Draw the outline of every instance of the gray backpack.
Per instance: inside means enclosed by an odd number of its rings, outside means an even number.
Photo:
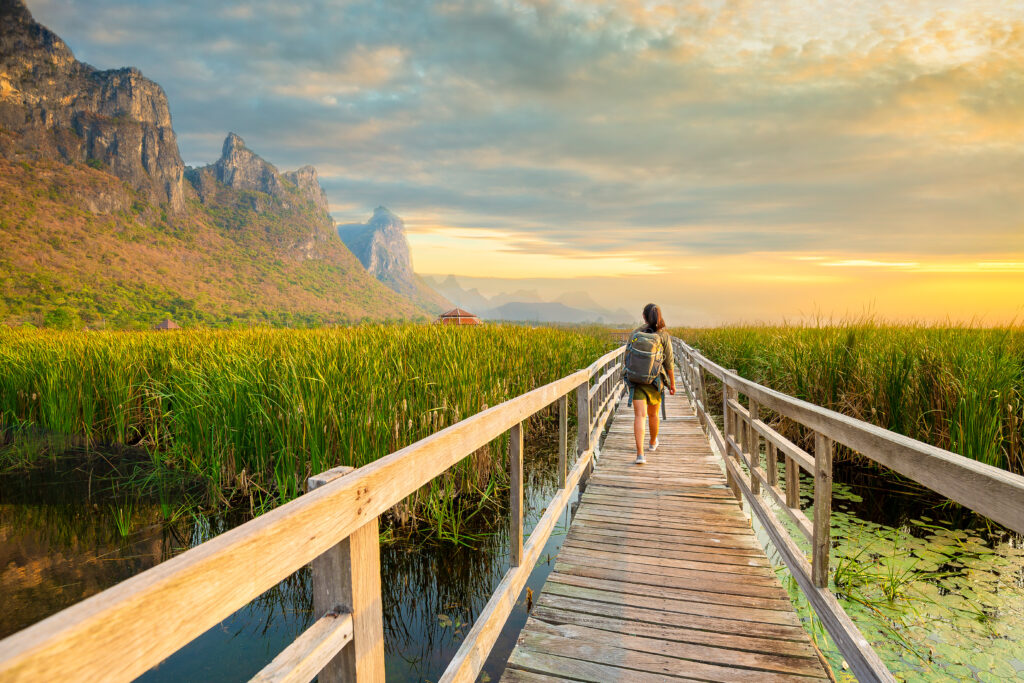
[[[624,363],[624,372],[626,380],[634,384],[653,384],[658,377],[664,360],[664,351],[661,337],[656,333],[638,332],[632,334],[628,343]]]

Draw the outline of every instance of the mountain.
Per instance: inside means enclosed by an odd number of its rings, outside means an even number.
[[[435,291],[413,271],[410,249],[406,236],[404,221],[386,208],[381,206],[375,209],[372,217],[365,223],[341,224],[337,229],[340,238],[374,277],[395,291],[409,298],[428,311],[437,312],[451,308],[451,303]]]
[[[606,322],[593,312],[570,307],[558,302],[509,302],[496,307],[486,312],[483,317],[490,319],[514,321],[529,321],[543,323],[552,323],[557,322],[574,324],[592,322]]]
[[[521,289],[508,293],[501,293],[489,298],[481,294],[477,288],[465,289],[453,274],[443,279],[433,278],[432,283],[437,290],[458,306],[475,313],[483,318],[496,320],[575,323],[592,322],[610,324],[623,324],[632,322],[634,317],[622,309],[614,311],[601,307],[586,292],[571,292],[563,294],[554,301],[545,301],[537,290]]]
[[[167,316],[181,323],[228,324],[248,321],[281,324],[342,323],[367,319],[425,317],[422,308],[372,277],[338,237],[314,168],[307,166],[284,174],[247,147],[239,135],[228,134],[219,160],[198,170],[182,165],[163,89],[134,69],[100,71],[77,61],[60,38],[34,21],[20,0],[0,0],[0,225],[0,321],[65,326],[148,326]]]
[[[21,0],[0,0],[0,157],[27,161],[57,159],[70,163],[81,163],[108,170],[154,203],[167,203],[172,211],[182,211],[185,206],[184,168],[171,125],[170,110],[163,89],[133,68],[101,71],[76,60],[67,45],[56,35],[35,21]]]

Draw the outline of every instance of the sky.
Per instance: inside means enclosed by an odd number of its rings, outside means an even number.
[[[993,0],[598,2],[583,0],[323,2],[231,1],[27,0],[35,17],[60,35],[82,60],[104,69],[133,65],[165,88],[185,163],[198,166],[214,161],[229,130],[282,170],[314,164],[339,223],[365,221],[382,204],[405,219],[417,272],[461,276],[487,294],[530,286],[553,298],[564,291],[587,290],[613,308],[639,309],[650,300],[661,304],[670,323],[693,325],[871,315],[898,320],[1000,323],[1024,320],[1024,3]]]

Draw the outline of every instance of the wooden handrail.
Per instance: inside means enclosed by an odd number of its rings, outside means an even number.
[[[565,499],[588,465],[594,449],[589,446],[591,428],[601,416],[590,417],[588,387],[597,371],[618,360],[625,348],[619,346],[584,369],[474,415],[346,475],[334,479],[300,497],[62,611],[0,641],[0,680],[133,680],[291,574],[376,520],[379,516],[455,464],[537,412],[580,387],[588,418],[579,428],[588,444],[563,487],[555,497]],[[534,550],[534,531],[524,549],[524,566],[532,566]],[[617,373],[605,373],[604,382],[613,382]]]
[[[1024,534],[1024,477],[881,428],[871,424],[787,395],[745,379],[712,362],[680,340],[681,347],[697,364],[730,387],[756,400],[760,404],[811,429],[892,470],[1019,533]]]
[[[677,338],[680,361],[697,372],[681,373],[684,381],[700,383],[686,388],[709,438],[722,456],[730,485],[749,503],[803,592],[860,681],[890,681],[894,678],[828,589],[833,442],[840,443],[877,462],[1020,533],[1024,533],[1024,478],[764,387],[714,363]],[[815,431],[814,458],[759,419],[759,408],[766,407]],[[813,562],[809,563],[779,522],[772,508],[764,504],[757,492],[762,486],[811,542]],[[721,380],[723,387],[723,427],[720,431],[706,408],[702,371]],[[812,523],[799,509],[799,470],[800,466],[814,476],[814,518]],[[786,457],[785,492],[777,487],[776,459],[780,452]],[[768,470],[760,469],[760,437],[766,438]],[[751,407],[748,411],[739,401],[739,394],[746,394]],[[740,468],[741,460],[748,465],[749,475]]]

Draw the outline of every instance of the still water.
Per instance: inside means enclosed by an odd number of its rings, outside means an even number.
[[[836,471],[832,523],[831,588],[899,680],[1024,680],[1024,541],[1019,537],[912,484],[857,468],[841,467]],[[169,522],[167,505],[118,499],[97,492],[95,484],[69,472],[0,479],[0,637],[6,636],[245,521],[241,516],[198,516],[185,512]],[[497,512],[481,520],[471,547],[403,541],[383,543],[381,557],[388,681],[436,681],[507,568],[507,516]],[[145,681],[247,680],[312,623],[309,571],[303,569],[231,616],[143,677]],[[527,451],[527,529],[532,528],[556,488],[551,441],[535,438]],[[761,528],[758,534],[808,628],[839,680],[853,680],[840,655],[807,606]],[[497,680],[528,613],[521,597],[489,659],[482,679]],[[567,510],[527,584],[538,593],[551,568],[570,521]],[[810,516],[812,481],[802,480],[803,505]]]
[[[185,511],[169,522],[167,506],[105,495],[103,488],[81,476],[85,469],[77,466],[0,479],[0,627],[0,639],[246,521],[243,515],[202,516]],[[381,558],[387,681],[437,681],[508,567],[508,515],[496,512],[480,518],[467,545],[396,541],[382,543]],[[310,573],[307,566],[208,631],[140,679],[144,681],[246,681],[313,623]],[[526,531],[536,523],[556,489],[555,455],[549,435],[537,435],[526,443]],[[522,596],[508,620],[483,671],[482,680],[497,680],[527,618],[526,600]],[[538,594],[552,566],[570,520],[568,509],[552,534],[527,585]]]

